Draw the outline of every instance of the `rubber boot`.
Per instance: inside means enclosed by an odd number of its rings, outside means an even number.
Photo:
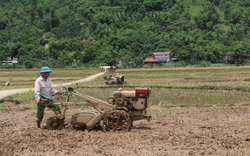
[[[41,121],[37,121],[37,128],[40,128],[41,126]]]

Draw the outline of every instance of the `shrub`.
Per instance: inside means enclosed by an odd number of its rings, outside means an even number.
[[[27,60],[24,64],[26,69],[30,69],[34,67],[33,64],[35,62],[33,62],[29,60]]]
[[[176,66],[179,67],[183,67],[187,66],[187,63],[184,61],[180,61],[176,63]]]
[[[202,61],[199,62],[199,66],[204,67],[210,67],[211,66],[211,62],[202,60]]]

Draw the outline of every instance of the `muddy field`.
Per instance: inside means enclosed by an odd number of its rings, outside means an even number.
[[[0,156],[17,155],[66,155],[70,156],[81,155],[87,155],[95,156],[104,155],[109,156],[113,155],[118,156],[138,156],[155,155],[187,156],[192,155],[196,156],[200,155],[227,156],[248,156],[250,152],[250,107],[246,105],[244,106],[210,107],[171,107],[167,108],[155,107],[150,107],[149,112],[154,118],[149,122],[143,120],[135,122],[133,129],[129,132],[124,133],[95,131],[79,130],[72,128],[69,124],[62,130],[55,130],[37,129],[35,122],[36,109],[25,109],[17,106],[4,110],[0,111]],[[45,119],[53,114],[50,110],[46,110]],[[71,110],[67,112],[66,122],[69,121]],[[43,126],[46,124],[43,121]]]

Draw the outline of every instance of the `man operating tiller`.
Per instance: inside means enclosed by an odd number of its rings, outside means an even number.
[[[61,92],[53,88],[53,84],[50,78],[49,78],[51,70],[49,67],[46,66],[42,68],[40,72],[41,75],[36,79],[35,84],[35,91],[34,89],[35,96],[35,100],[37,104],[37,112],[36,116],[37,126],[39,129],[41,126],[41,122],[44,116],[44,111],[45,107],[48,107],[56,113],[54,114],[61,114],[61,111],[59,106],[55,105],[46,105],[46,101],[43,101],[42,97],[41,99],[41,94],[45,95],[50,96],[57,94],[61,94]]]

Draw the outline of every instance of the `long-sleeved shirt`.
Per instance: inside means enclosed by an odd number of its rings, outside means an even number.
[[[40,99],[40,92],[49,96],[50,96],[57,93],[57,89],[56,91],[53,87],[53,83],[52,83],[51,79],[47,78],[46,81],[41,75],[40,78],[39,76],[35,82],[35,91],[34,89],[35,99],[36,103],[39,103]]]

